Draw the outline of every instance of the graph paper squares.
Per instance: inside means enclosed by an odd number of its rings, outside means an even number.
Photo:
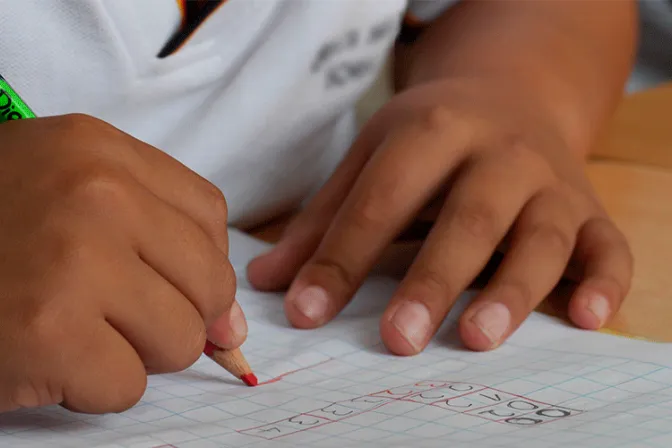
[[[25,411],[0,417],[0,447],[9,434],[20,439],[33,425],[44,427],[50,437],[64,435],[62,446],[105,446],[99,442],[114,435],[119,447],[142,446],[160,447],[255,446],[280,443],[281,439],[302,432],[301,437],[287,438],[289,446],[297,440],[317,447],[329,445],[335,436],[348,443],[377,440],[402,434],[422,439],[445,439],[456,443],[478,440],[484,446],[504,446],[507,439],[513,447],[533,434],[530,429],[517,427],[506,433],[488,429],[492,424],[508,426],[541,426],[546,425],[557,442],[581,442],[590,447],[607,441],[607,436],[595,432],[624,433],[616,439],[622,447],[636,442],[647,447],[667,447],[672,396],[656,393],[669,388],[664,382],[669,372],[655,364],[600,358],[589,368],[567,364],[557,371],[546,371],[544,361],[524,364],[530,353],[517,359],[515,352],[509,355],[509,365],[515,366],[517,378],[511,379],[506,375],[485,374],[494,381],[486,385],[468,381],[471,373],[479,373],[479,365],[466,360],[467,354],[459,354],[464,359],[443,359],[459,379],[404,382],[404,370],[421,369],[422,363],[386,373],[386,356],[364,353],[350,358],[362,360],[354,372],[362,374],[362,384],[330,374],[327,362],[316,375],[307,367],[302,377],[288,375],[272,389],[248,390],[231,385],[212,387],[207,373],[212,368],[202,359],[193,370],[199,380],[179,374],[153,378],[142,405],[118,416],[93,417],[80,421],[62,410]],[[300,409],[296,407],[343,396],[348,397],[335,403]],[[284,410],[282,420],[268,422],[276,406]],[[312,385],[308,398],[297,392],[302,388],[300,383]],[[583,377],[567,377],[564,371],[588,371]],[[47,440],[46,435],[33,434],[25,440]],[[625,421],[610,422],[610,416],[626,415]],[[350,391],[368,388],[368,394],[353,395]],[[625,424],[640,438],[627,437]],[[537,357],[553,357],[543,350],[537,349]],[[538,442],[529,446],[547,446],[542,434]],[[326,428],[347,424],[347,431]],[[498,442],[488,445],[487,437],[495,437]],[[143,433],[153,428],[154,436],[149,438]],[[381,384],[394,386],[387,389],[374,389]],[[261,438],[261,445],[249,440]],[[590,415],[606,423],[594,422]]]
[[[477,353],[448,348],[458,346],[454,333],[446,332],[420,355],[402,359],[387,354],[380,343],[378,331],[379,309],[358,315],[356,310],[326,327],[306,332],[285,327],[280,297],[241,291],[238,298],[248,317],[250,336],[243,349],[261,381],[278,380],[257,388],[248,388],[222,373],[221,369],[205,357],[184,373],[151,377],[140,405],[120,415],[90,416],[70,413],[58,407],[0,414],[0,446],[71,448],[180,448],[241,447],[248,448],[393,446],[471,448],[551,447],[670,448],[672,425],[672,369],[652,362],[642,362],[617,356],[588,355],[569,351],[524,347],[509,342],[493,352]],[[371,295],[389,297],[392,287],[374,289]]]
[[[279,421],[239,431],[240,433],[259,437],[270,440],[344,421],[375,410],[408,402],[431,406],[448,411],[505,424],[523,426],[542,424],[580,414],[583,411],[541,402],[477,384],[431,380],[427,380],[381,391],[328,405],[319,409],[310,410]],[[381,428],[405,432],[423,425],[424,421],[398,417],[384,420]]]
[[[306,369],[302,378],[289,375],[272,388],[252,390],[229,385],[221,389],[210,385],[208,360],[202,360],[194,368],[198,381],[180,374],[154,378],[142,405],[120,415],[72,420],[79,415],[53,409],[30,412],[26,411],[0,416],[0,447],[7,437],[45,442],[48,437],[63,437],[61,446],[106,446],[101,442],[113,436],[120,448],[134,446],[192,448],[211,446],[283,446],[282,439],[286,438],[288,446],[297,443],[328,447],[335,436],[346,444],[409,435],[419,440],[442,440],[457,443],[477,440],[484,446],[512,446],[526,439],[534,447],[546,446],[545,434],[553,434],[554,441],[595,446],[607,441],[608,436],[594,432],[610,432],[621,446],[664,447],[669,441],[669,425],[672,412],[672,396],[657,393],[670,387],[663,382],[669,370],[652,364],[610,359],[606,362],[599,358],[583,377],[567,377],[561,372],[547,372],[542,361],[527,364],[527,368],[516,367],[519,378],[511,379],[506,375],[486,374],[493,382],[481,384],[469,381],[470,373],[478,373],[478,364],[470,363],[466,354],[459,354],[464,358],[443,360],[459,368],[451,373],[459,380],[404,381],[404,369],[389,373],[385,372],[386,356],[365,353],[377,362],[364,362],[354,372],[362,374],[363,382],[353,385],[351,380],[329,375],[327,362],[318,375]],[[540,433],[538,443],[530,441],[533,428],[519,428],[516,422],[548,427],[548,433]],[[492,425],[517,427],[500,433],[489,429]],[[34,425],[44,427],[45,434],[28,434]],[[284,419],[269,421],[278,406]],[[530,356],[516,358],[515,351],[509,355],[514,365]],[[309,396],[299,393],[307,383],[312,387]],[[215,389],[221,400],[216,400],[204,390]],[[349,392],[368,387],[368,393],[356,395]],[[537,349],[537,357],[553,357],[543,350]],[[643,373],[639,377],[622,373],[626,370]],[[252,434],[255,427],[270,430],[259,434]],[[628,437],[625,426],[640,438]],[[581,367],[564,364],[565,371]],[[335,427],[348,424],[346,431]],[[338,398],[331,405],[324,400]],[[325,405],[309,407],[316,401]],[[376,389],[381,384],[394,387]],[[149,430],[154,433],[149,437],[143,434]],[[422,363],[408,368],[422,368]],[[151,395],[159,400],[147,400]]]

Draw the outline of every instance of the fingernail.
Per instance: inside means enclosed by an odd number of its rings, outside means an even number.
[[[246,338],[248,329],[245,317],[241,308],[238,302],[234,302],[231,308],[229,317],[229,321],[232,333],[235,340],[240,340]]]
[[[595,315],[595,316],[599,322],[599,326],[602,327],[606,322],[610,314],[610,306],[608,300],[604,296],[596,294],[589,299],[587,307],[590,312]]]
[[[328,309],[329,299],[327,292],[323,288],[315,286],[311,286],[306,288],[297,295],[293,301],[293,304],[298,311],[313,322],[320,322],[324,319]]]
[[[490,303],[485,305],[473,316],[471,320],[489,340],[493,346],[497,346],[509,327],[511,318],[509,309],[504,305],[500,303]]]
[[[431,324],[429,311],[426,306],[418,302],[407,302],[399,306],[392,318],[391,322],[404,338],[417,352],[421,351],[427,338],[427,335],[430,329]]]

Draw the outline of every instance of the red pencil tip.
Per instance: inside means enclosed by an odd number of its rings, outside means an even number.
[[[219,349],[217,346],[210,342],[211,341],[206,340],[205,346],[203,352],[205,355],[210,357],[213,355],[214,351]]]
[[[241,380],[248,386],[253,387],[258,385],[258,380],[256,376],[252,373],[248,373],[241,376]]]

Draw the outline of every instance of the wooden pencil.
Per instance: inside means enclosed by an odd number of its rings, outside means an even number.
[[[248,363],[240,350],[240,349],[229,350],[223,349],[207,340],[203,353],[234,376],[242,380],[247,385],[251,387],[258,385],[258,379],[252,371]]]

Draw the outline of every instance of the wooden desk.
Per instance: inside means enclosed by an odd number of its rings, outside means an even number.
[[[672,111],[672,84],[625,98],[603,140],[596,149],[592,160],[588,163],[587,173],[611,216],[629,239],[635,260],[635,273],[631,291],[619,314],[609,325],[609,329],[662,342],[672,342]],[[268,242],[278,239],[285,220],[281,220],[252,233]],[[392,248],[385,264],[406,265],[410,254],[403,248]]]
[[[612,329],[664,342],[672,342],[672,201],[670,197],[672,189],[672,83],[626,97],[617,111],[600,144],[596,147],[588,167],[588,174],[610,214],[629,239],[635,259],[635,273],[631,292],[618,316],[610,325]]]
[[[629,96],[622,102],[604,136],[593,152],[593,157],[598,160],[614,160],[643,165],[672,169],[672,83],[661,87],[645,91]]]
[[[618,316],[608,325],[611,329],[659,341],[672,342],[672,202],[670,198],[672,191],[672,172],[661,169],[638,166],[621,162],[596,162],[589,165],[588,172],[590,178],[609,213],[627,237],[632,249],[635,261],[635,272],[631,290]]]

